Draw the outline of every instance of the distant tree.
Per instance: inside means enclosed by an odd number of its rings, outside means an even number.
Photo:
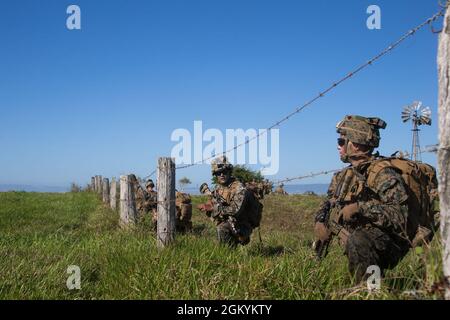
[[[237,165],[233,167],[232,175],[237,179],[243,183],[252,182],[250,181],[262,182],[264,179],[260,171],[254,171],[244,165]],[[217,178],[213,176],[212,180],[213,184],[217,184]]]
[[[182,189],[187,185],[191,184],[192,182],[186,177],[184,177],[180,179],[179,182],[180,188]]]

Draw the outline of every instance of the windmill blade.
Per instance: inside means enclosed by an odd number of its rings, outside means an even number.
[[[411,119],[412,111],[412,106],[405,106],[402,111],[401,116],[403,122],[406,122]]]
[[[418,101],[414,101],[412,105],[411,105],[413,110],[416,111],[417,111],[421,108],[422,104],[422,102]]]
[[[431,117],[431,111],[429,107],[426,107],[422,109],[421,112],[421,116]]]
[[[402,115],[401,117],[403,122],[407,122],[411,118],[409,114],[402,114]]]
[[[420,116],[419,120],[421,125],[431,125],[431,111],[429,107],[426,107],[420,111]]]

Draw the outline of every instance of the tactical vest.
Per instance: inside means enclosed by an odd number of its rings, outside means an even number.
[[[338,173],[336,177],[337,183],[330,192],[331,197],[335,200],[344,204],[359,201],[367,201],[371,199],[378,199],[374,184],[378,174],[382,170],[388,168],[392,168],[400,174],[404,182],[404,186],[408,196],[408,212],[406,230],[407,236],[412,247],[420,245],[424,242],[428,242],[432,240],[436,228],[435,219],[438,210],[435,205],[438,200],[436,170],[430,165],[401,158],[381,158],[362,165],[362,168],[356,167],[350,167]]]
[[[246,189],[246,196],[243,205],[243,215],[242,220],[248,222],[253,229],[259,227],[262,218],[262,214],[263,206],[252,191]],[[217,194],[228,204],[230,204],[233,196],[241,186],[241,183],[235,179],[227,188],[217,188]]]

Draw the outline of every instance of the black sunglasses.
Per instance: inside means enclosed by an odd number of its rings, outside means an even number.
[[[219,176],[224,175],[225,177],[226,173],[225,171],[222,171],[214,173],[215,176]]]
[[[337,141],[338,145],[342,147],[346,144],[346,139],[342,138],[338,138]]]

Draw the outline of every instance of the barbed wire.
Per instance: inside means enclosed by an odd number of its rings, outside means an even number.
[[[335,173],[345,168],[343,167],[344,168],[324,170],[317,172],[311,172],[311,173],[293,177],[283,179],[279,180],[276,180],[272,182],[274,185],[278,185],[282,183],[289,182],[295,180],[301,180],[318,176],[332,174],[330,173]],[[435,153],[440,149],[438,144],[428,146],[424,149],[419,152],[419,154],[430,153]],[[402,152],[403,156],[403,158],[409,158],[410,156],[411,155],[407,152]],[[144,178],[144,179],[151,176],[152,175],[158,170],[156,168],[151,174],[145,177]]]
[[[278,185],[282,183],[291,181],[296,180],[300,180],[308,178],[310,178],[322,175],[326,175],[328,174],[337,172],[342,170],[344,168],[339,168],[341,169],[323,170],[325,171],[316,172],[308,174],[295,177],[288,178],[280,180],[279,180],[272,182],[276,185]]]
[[[403,42],[425,26],[429,25],[445,14],[446,7],[445,7],[431,17],[409,31],[396,41],[391,44],[372,58],[352,71],[342,78],[334,82],[330,86],[310,100],[295,109],[290,113],[274,123],[271,126],[252,137],[230,149],[220,154],[226,154],[248,144],[250,142],[258,138],[262,135],[279,126],[318,100],[323,97],[338,86],[372,64],[379,59],[390,52]],[[213,154],[212,156],[193,163],[177,166],[176,169],[183,169],[202,164],[206,161],[216,158],[219,154]]]
[[[303,175],[295,177],[274,181],[273,184],[278,185],[282,183],[291,181],[296,180],[300,180],[328,174],[337,172],[343,170],[345,167],[338,169],[325,170],[308,174]],[[419,152],[420,154],[427,153],[436,153],[439,148],[437,144],[435,145],[427,146],[427,147]],[[403,158],[407,159],[410,156],[408,152],[404,152],[402,157],[401,155],[399,158]],[[397,152],[390,156],[394,157]],[[373,160],[377,162],[378,159]]]

